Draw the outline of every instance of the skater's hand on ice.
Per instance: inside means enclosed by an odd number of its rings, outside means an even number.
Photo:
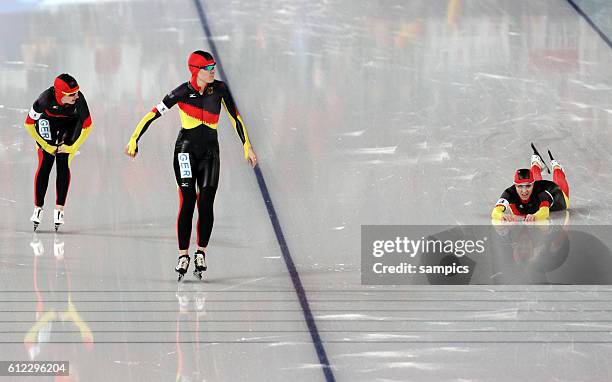
[[[502,221],[507,222],[515,222],[516,220],[515,216],[512,214],[504,214],[502,217]]]
[[[137,144],[135,140],[131,139],[126,146],[124,151],[126,155],[127,155],[133,158],[137,155],[138,152],[138,148]]]
[[[249,147],[248,150],[248,157],[247,159],[253,168],[257,165],[257,158],[256,154],[252,148],[253,147]]]
[[[531,214],[529,214],[525,216],[524,221],[527,222],[534,222],[536,219],[535,215]]]

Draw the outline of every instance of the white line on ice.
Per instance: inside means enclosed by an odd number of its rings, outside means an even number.
[[[384,154],[388,155],[390,154],[394,154],[397,148],[397,146],[391,146],[389,147],[382,147],[366,148],[362,148],[351,151],[351,153],[358,154]]]

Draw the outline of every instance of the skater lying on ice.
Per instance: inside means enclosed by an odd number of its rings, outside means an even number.
[[[559,211],[569,208],[569,187],[562,166],[554,159],[549,151],[553,173],[553,181],[543,180],[541,174],[544,163],[541,157],[534,148],[535,154],[531,156],[531,169],[526,168],[515,170],[514,185],[506,189],[502,194],[491,214],[492,219],[510,222],[520,220],[529,221],[538,221],[548,219],[550,211]]]

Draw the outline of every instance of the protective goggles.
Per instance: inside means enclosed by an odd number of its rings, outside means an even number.
[[[190,65],[193,67],[198,69],[202,69],[206,71],[212,71],[216,66],[216,62],[215,64],[205,65],[207,66],[202,66]]]

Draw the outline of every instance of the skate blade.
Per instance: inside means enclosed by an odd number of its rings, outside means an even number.
[[[34,223],[33,228],[34,231],[36,231],[39,225],[39,223]]]
[[[55,224],[55,232],[57,232],[60,226],[60,224]]]
[[[194,271],[193,273],[195,277],[196,277],[201,280],[202,280],[203,277],[202,272],[203,271]]]
[[[178,275],[178,279],[176,280],[180,282],[184,277],[187,272],[187,270],[179,269],[175,268],[175,271]]]

